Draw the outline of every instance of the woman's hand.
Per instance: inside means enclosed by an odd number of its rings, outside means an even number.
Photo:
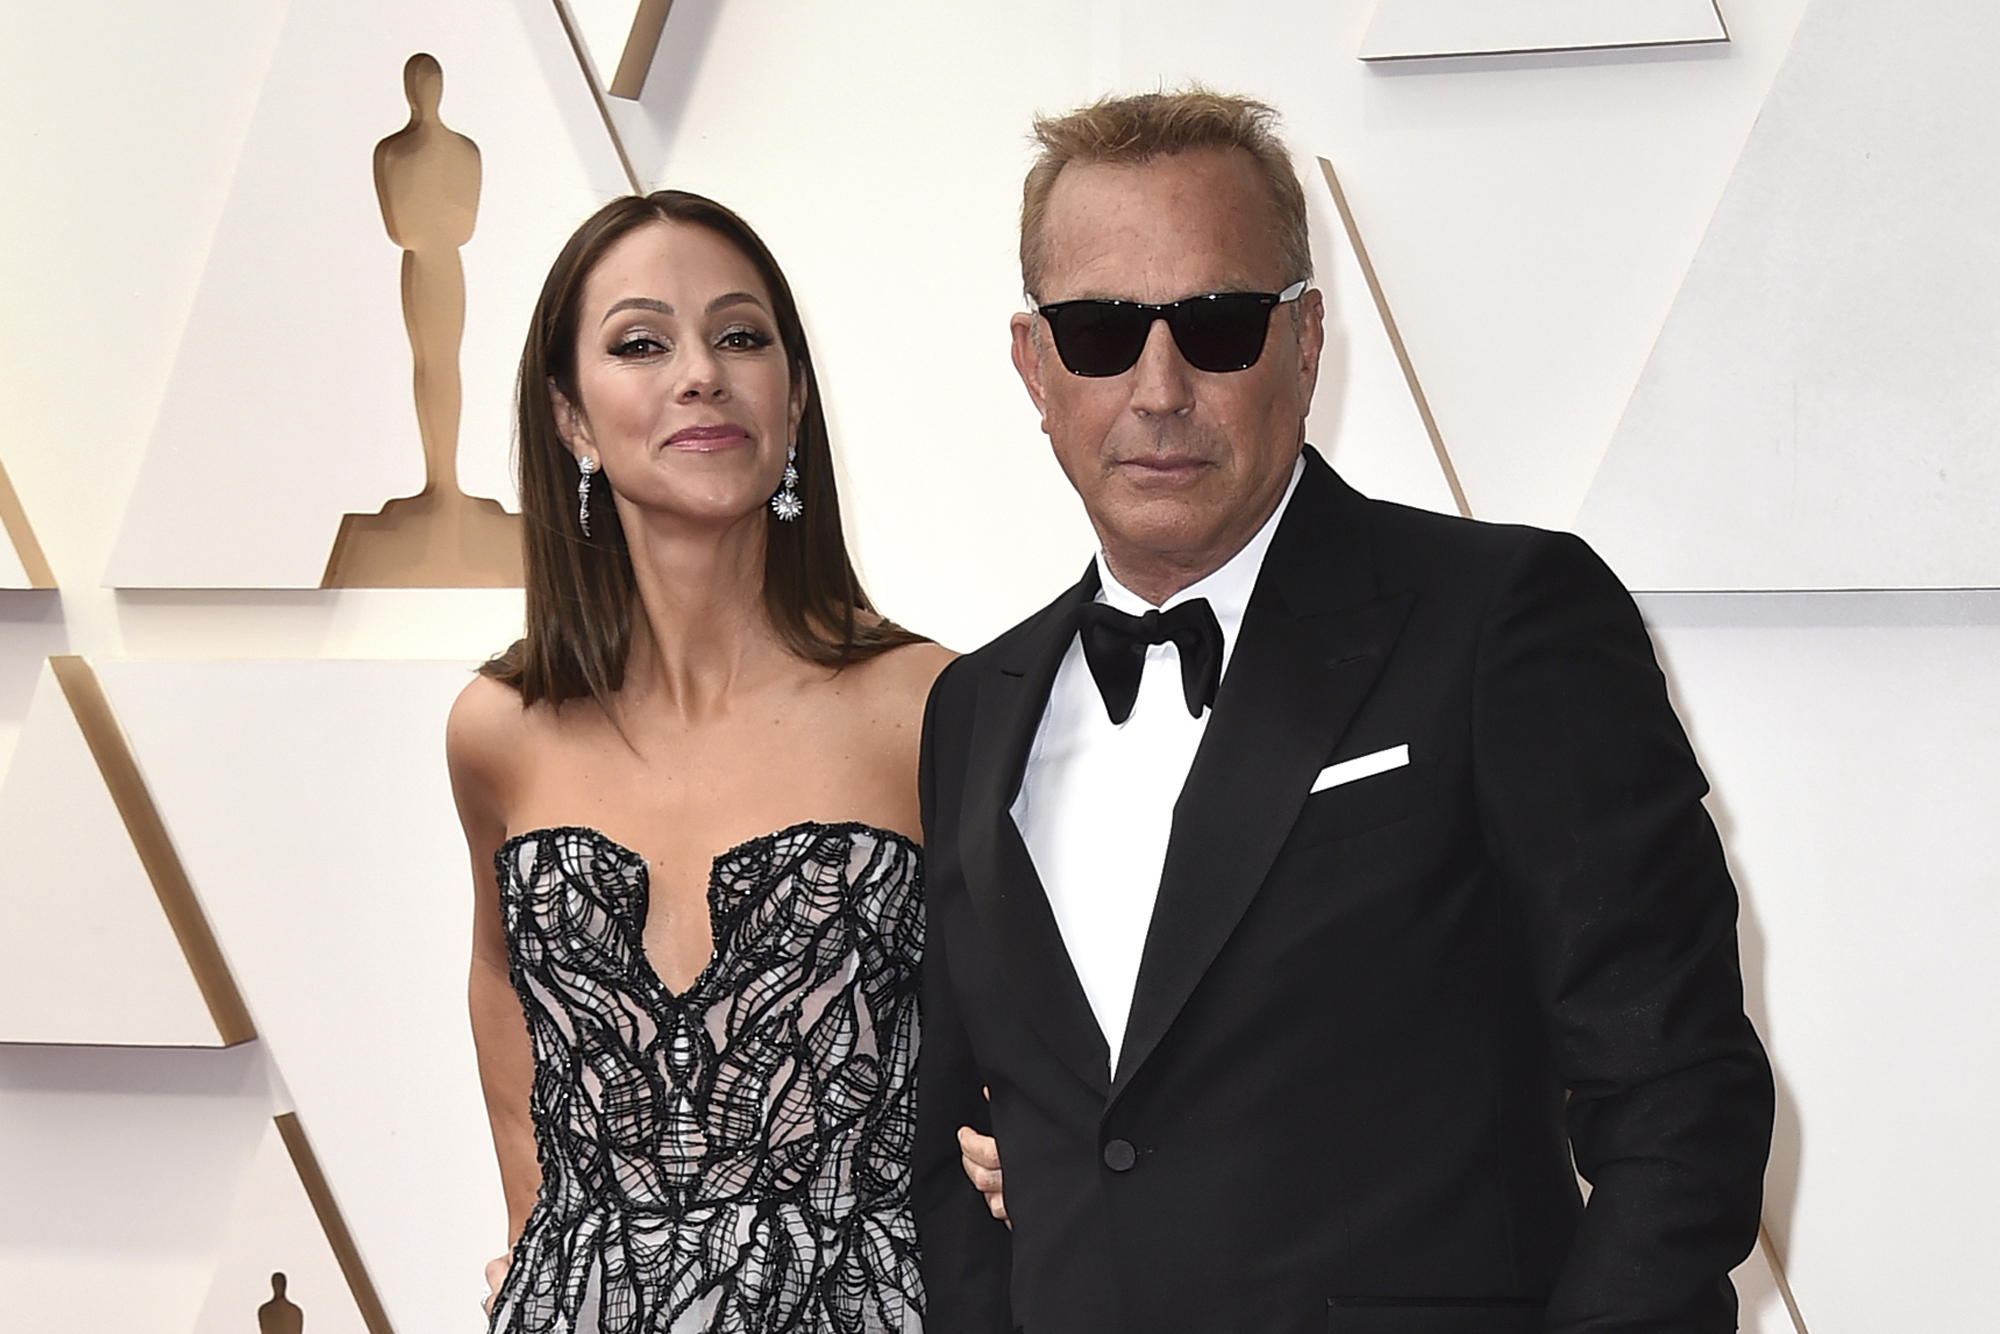
[[[968,1126],[961,1126],[958,1133],[963,1170],[971,1183],[984,1197],[991,1214],[1011,1227],[1003,1196],[1001,1161],[995,1138],[980,1134]]]
[[[487,1292],[481,1304],[482,1311],[490,1318],[494,1299],[511,1267],[511,1253],[491,1259],[484,1267],[484,1275],[487,1286]]]

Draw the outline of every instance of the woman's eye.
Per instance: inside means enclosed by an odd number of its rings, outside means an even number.
[[[716,340],[716,346],[730,350],[741,351],[756,350],[771,346],[774,341],[771,336],[758,329],[739,326],[725,330]]]
[[[658,339],[646,334],[634,334],[614,342],[609,349],[614,357],[625,358],[655,355],[666,350],[664,346]]]

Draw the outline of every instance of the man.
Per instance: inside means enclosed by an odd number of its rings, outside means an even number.
[[[947,669],[930,698],[922,773],[929,911],[916,1182],[932,1331],[1198,1331],[1733,1331],[1728,1272],[1754,1244],[1771,1113],[1770,1070],[1742,1010],[1733,889],[1700,799],[1705,789],[1630,598],[1581,542],[1565,535],[1460,521],[1367,500],[1347,488],[1302,439],[1322,346],[1323,302],[1310,289],[1304,198],[1264,106],[1199,92],[1110,100],[1036,127],[1043,150],[1024,191],[1022,265],[1032,311],[1013,319],[1014,361],[1102,544],[1086,578],[1037,615]],[[998,1139],[1011,1232],[959,1175],[961,1124]],[[1594,1191],[1582,1206],[1570,1154]]]

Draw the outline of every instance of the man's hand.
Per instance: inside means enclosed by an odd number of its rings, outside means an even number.
[[[960,1126],[958,1136],[963,1170],[971,1183],[984,1196],[991,1215],[1011,1226],[1003,1196],[1001,1163],[996,1139],[981,1134],[968,1126]]]

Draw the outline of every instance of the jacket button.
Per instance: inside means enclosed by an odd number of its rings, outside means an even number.
[[[1133,1146],[1129,1141],[1122,1139],[1111,1139],[1104,1147],[1102,1157],[1106,1166],[1113,1171],[1122,1173],[1130,1170],[1135,1164],[1137,1155]]]

